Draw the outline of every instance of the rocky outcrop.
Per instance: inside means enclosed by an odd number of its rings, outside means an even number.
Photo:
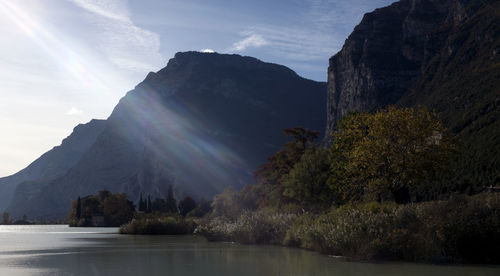
[[[335,128],[338,120],[351,111],[369,111],[390,104],[395,104],[417,80],[421,77],[423,64],[433,56],[440,45],[435,45],[434,36],[446,26],[459,24],[468,17],[469,9],[465,0],[402,0],[387,7],[378,9],[365,15],[360,23],[346,41],[341,51],[330,59],[328,71],[327,134],[332,132]],[[327,141],[331,137],[327,135]]]
[[[80,160],[84,153],[86,153],[96,140],[97,136],[101,134],[104,129],[105,124],[105,120],[93,120],[86,124],[80,124],[74,128],[72,134],[63,140],[60,146],[55,147],[34,161],[26,168],[11,176],[0,178],[0,210],[5,210],[10,203],[14,195],[16,188],[30,194],[36,194],[36,191],[46,183],[51,181],[65,173]],[[31,196],[24,196],[28,201]]]
[[[148,75],[144,81],[122,98],[107,121],[105,130],[78,163],[62,176],[43,187],[28,205],[23,205],[21,197],[11,205],[10,210],[38,217],[62,217],[67,215],[73,199],[105,189],[115,192],[126,192],[132,200],[136,201],[141,193],[165,198],[169,184],[173,185],[177,195],[188,194],[194,197],[210,198],[228,186],[239,187],[252,181],[252,171],[283,145],[287,138],[281,132],[282,128],[298,126],[321,130],[326,122],[326,84],[304,79],[291,70],[281,65],[266,63],[251,57],[210,53],[187,52],[176,54],[164,69]]]
[[[500,184],[500,119],[500,23],[500,2],[491,0],[480,1],[472,0],[402,0],[387,7],[379,9],[367,14],[346,41],[342,50],[331,58],[328,73],[327,123],[325,141],[331,142],[330,134],[336,127],[339,119],[351,111],[370,111],[391,104],[414,107],[420,106],[436,111],[447,127],[457,135],[457,144],[463,156],[457,157],[451,181],[457,191],[475,193],[487,186]]]

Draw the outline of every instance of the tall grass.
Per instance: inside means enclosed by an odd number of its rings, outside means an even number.
[[[130,222],[119,227],[119,234],[146,235],[169,235],[192,234],[197,225],[194,220],[190,218],[185,218],[179,215],[153,214],[137,214],[135,218]]]
[[[431,262],[439,263],[448,262],[477,263],[500,263],[500,251],[497,247],[500,243],[500,196],[496,194],[481,194],[472,197],[458,196],[448,200],[427,202],[415,204],[399,205],[392,203],[369,203],[348,205],[332,209],[323,214],[301,213],[283,213],[269,210],[243,213],[236,219],[221,217],[208,219],[200,224],[195,231],[211,240],[227,240],[243,243],[280,244],[310,249],[327,254],[337,255],[360,260],[382,259]]]

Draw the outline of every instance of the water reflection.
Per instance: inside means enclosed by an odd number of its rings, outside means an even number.
[[[112,233],[117,229],[79,228],[70,228],[63,226],[33,226],[7,231],[5,226],[0,226],[0,275],[38,275],[42,274],[83,275],[234,275],[242,276],[249,275],[428,275],[500,275],[500,267],[470,266],[440,266],[397,263],[368,263],[346,262],[308,251],[290,248],[269,246],[246,246],[229,243],[208,243],[202,237],[184,236],[123,236]]]

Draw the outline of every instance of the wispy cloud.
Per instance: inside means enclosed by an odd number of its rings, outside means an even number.
[[[111,63],[123,69],[141,72],[158,70],[163,64],[165,60],[159,52],[160,46],[160,39],[158,34],[136,26],[130,17],[126,1],[122,0],[71,0],[74,4],[88,12],[90,18],[89,23],[97,25],[100,31],[96,34],[98,46],[104,53]]]
[[[83,113],[84,112],[80,110],[75,107],[71,107],[66,113],[66,115],[71,115],[69,116],[75,115],[79,115]]]
[[[250,32],[245,32],[243,33],[247,36],[245,38],[233,44],[233,46],[231,50],[236,51],[242,51],[248,48],[255,47],[260,47],[269,44],[269,42],[261,35],[256,33]]]
[[[215,53],[215,50],[206,48],[206,49],[199,50],[201,51],[199,52],[206,53]]]
[[[125,9],[123,9],[123,5],[118,1],[110,1],[76,0],[70,0],[79,6],[91,12],[108,18],[114,20],[129,22],[130,20],[128,16],[128,11]]]
[[[281,56],[291,60],[303,61],[307,60],[322,59],[328,58],[328,56],[332,55],[333,49],[332,41],[334,40],[331,35],[315,30],[292,27],[288,27],[271,25],[262,25],[251,27],[247,30],[257,33],[263,34],[266,38],[266,45],[268,45],[268,52],[274,55]]]
[[[300,4],[304,4],[304,8],[302,13],[296,15],[294,22],[287,25],[281,24],[253,24],[242,31],[251,34],[259,34],[259,37],[265,38],[268,53],[295,61],[300,62],[315,60],[328,60],[328,58],[340,50],[347,36],[360,21],[362,17],[366,12],[370,12],[374,6],[382,6],[391,1],[389,0],[305,0]],[[245,46],[255,39],[254,36],[252,40],[248,37],[233,45],[231,51],[243,51],[247,48]]]

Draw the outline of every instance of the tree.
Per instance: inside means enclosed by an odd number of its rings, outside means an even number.
[[[267,202],[270,204],[278,204],[284,199],[283,196],[284,188],[281,182],[282,178],[290,172],[290,171],[303,155],[307,148],[314,146],[314,139],[318,137],[319,131],[313,131],[300,127],[291,128],[283,129],[284,134],[293,138],[293,140],[285,143],[284,148],[275,153],[274,155],[268,158],[266,163],[260,165],[254,173],[254,177],[259,185],[270,186],[262,189],[265,190],[266,196],[266,200],[262,200],[262,202]]]
[[[211,202],[203,198],[201,198],[198,203],[195,209],[191,211],[187,214],[187,216],[198,217],[202,217],[209,213],[211,210]]]
[[[81,218],[81,199],[79,196],[77,200],[76,213],[76,218],[79,219]]]
[[[239,217],[243,208],[241,203],[241,199],[236,191],[231,187],[227,187],[221,194],[215,195],[212,204],[212,216],[222,216],[230,219],[235,220]]]
[[[177,206],[176,199],[174,198],[172,186],[169,186],[166,201],[166,212],[171,213],[177,213]]]
[[[197,207],[196,203],[191,197],[187,196],[182,200],[180,201],[178,206],[180,214],[183,216],[185,216],[191,211]]]
[[[327,205],[331,204],[333,197],[332,190],[328,187],[327,182],[329,175],[329,165],[327,152],[321,148],[312,147],[306,150],[299,161],[294,166],[287,175],[283,176],[282,183],[285,188],[283,195],[303,204],[314,205]]]
[[[2,224],[9,224],[10,222],[9,213],[7,212],[3,212],[2,220]]]
[[[453,150],[453,144],[451,138],[435,114],[422,109],[402,108],[390,107],[372,114],[352,114],[340,122],[339,130],[334,133],[334,143],[330,150],[331,176],[329,183],[332,189],[340,192],[348,200],[364,198],[374,200],[379,200],[391,198],[398,203],[406,203],[417,199],[417,191],[429,191],[421,187],[440,177],[446,169]]]
[[[145,212],[146,211],[144,199],[143,201],[142,191],[140,194],[139,202],[138,211],[143,212]]]
[[[126,194],[122,193],[121,194],[109,195],[106,197],[103,203],[103,211],[104,221],[107,226],[119,226],[128,222],[132,219],[135,211],[135,207],[132,201],[128,200]]]
[[[148,194],[148,197],[146,205],[146,213],[151,213],[152,211],[152,205],[150,196]]]
[[[292,136],[294,140],[285,143],[284,148],[273,155],[274,156],[269,157],[267,162],[259,166],[258,170],[254,172],[254,176],[259,184],[279,185],[282,176],[288,173],[293,167],[296,162],[298,162],[308,146],[313,146],[313,140],[318,137],[319,132],[310,130],[300,127],[296,127],[292,128],[283,129],[283,133],[288,136]]]
[[[100,202],[104,202],[104,200],[108,197],[112,195],[112,193],[110,191],[106,190],[101,190],[100,192],[99,190],[98,197],[99,195],[99,200]]]
[[[162,198],[156,198],[152,203],[152,208],[151,206],[152,212],[166,212],[166,200]]]

